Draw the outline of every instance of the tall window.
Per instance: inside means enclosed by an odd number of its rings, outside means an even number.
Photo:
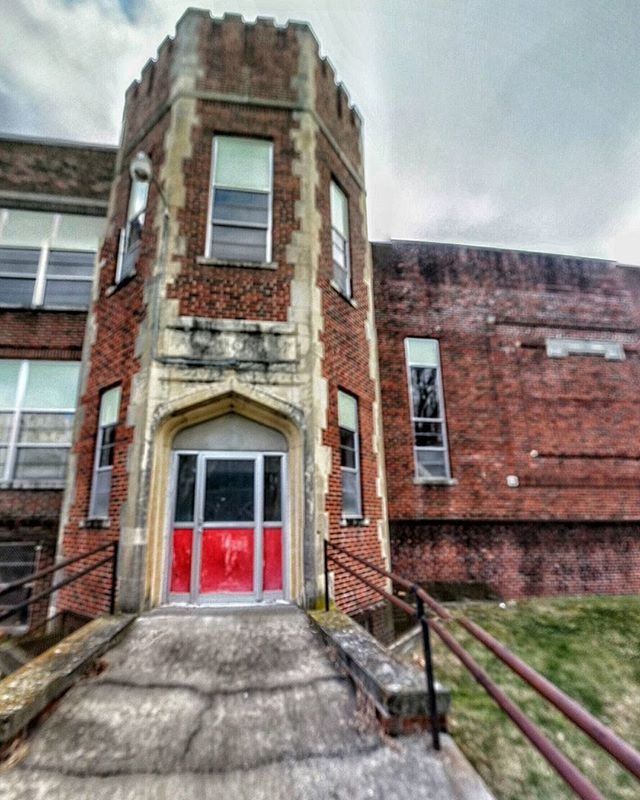
[[[360,518],[362,513],[359,436],[358,431],[358,407],[356,397],[339,390],[338,395],[338,414],[340,441],[340,453],[342,492],[342,515],[346,518]]]
[[[63,486],[69,450],[71,445],[73,420],[77,399],[78,378],[80,365],[75,362],[0,360],[0,479],[5,485],[21,481],[44,482],[48,485]]]
[[[119,256],[116,271],[116,284],[134,274],[139,255],[142,232],[145,220],[149,187],[149,182],[132,179],[127,214],[126,227],[121,231]]]
[[[271,261],[272,181],[272,143],[263,140],[226,136],[216,136],[214,142],[211,219],[208,235],[207,255],[218,259],[254,263],[262,263]]]
[[[439,352],[438,340],[410,338],[406,340],[406,354],[408,366],[416,468],[417,478],[434,479],[448,479],[450,475]]]
[[[0,209],[0,306],[84,309],[89,307],[96,250],[104,228],[104,219],[100,217],[9,209]]]
[[[351,297],[351,281],[349,247],[349,226],[348,201],[346,196],[336,183],[332,181],[330,187],[331,220],[332,226],[332,247],[333,269],[333,280],[340,292],[347,297]]]
[[[115,435],[120,407],[121,387],[115,387],[104,392],[101,396],[94,468],[90,509],[90,517],[98,519],[108,517],[115,439]]]

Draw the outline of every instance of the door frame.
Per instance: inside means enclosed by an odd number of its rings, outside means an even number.
[[[290,577],[289,486],[288,453],[283,451],[207,450],[195,450],[181,449],[172,451],[170,465],[170,475],[165,528],[165,563],[162,593],[164,602],[173,605],[194,605],[198,606],[244,604],[256,604],[290,599]],[[200,575],[202,532],[206,529],[244,527],[254,527],[254,592],[199,594]],[[249,460],[254,462],[254,522],[209,523],[205,526],[204,513],[204,496],[207,460]],[[191,522],[193,534],[191,560],[191,593],[170,593],[170,582],[172,562],[174,518],[177,488],[178,460],[181,455],[196,455],[196,480],[194,492],[194,518]],[[281,457],[281,487],[282,591],[266,591],[262,590],[263,574],[264,528],[279,526],[265,524],[263,517],[264,457]],[[182,527],[190,527],[189,522],[184,522]]]

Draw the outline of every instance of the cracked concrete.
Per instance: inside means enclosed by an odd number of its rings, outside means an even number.
[[[21,763],[0,775],[0,795],[5,800],[68,800],[183,799],[233,797],[242,800],[315,800],[407,797],[443,800],[490,797],[486,793],[462,791],[451,760],[452,744],[446,741],[442,755],[430,752],[425,735],[389,741],[362,712],[350,681],[337,671],[303,612],[292,608],[203,615],[158,613],[139,618],[121,643],[106,655],[107,669],[100,675],[76,686],[32,735]]]

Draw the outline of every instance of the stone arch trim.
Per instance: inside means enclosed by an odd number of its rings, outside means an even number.
[[[179,431],[191,426],[232,412],[280,431],[288,441],[288,492],[290,553],[289,576],[290,600],[303,605],[304,576],[303,571],[304,526],[304,441],[302,425],[303,413],[296,407],[254,387],[234,382],[222,389],[218,386],[216,391],[204,390],[177,398],[157,408],[154,414],[151,437],[153,443],[147,529],[147,543],[144,598],[146,607],[156,607],[164,601],[164,578],[167,561],[167,532],[170,510],[168,506],[172,445],[173,439]]]

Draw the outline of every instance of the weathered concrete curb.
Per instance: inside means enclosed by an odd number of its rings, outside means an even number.
[[[407,723],[421,721],[425,723],[429,717],[424,675],[420,670],[399,661],[387,650],[378,643],[373,636],[349,617],[337,611],[309,611],[308,615],[327,643],[335,648],[340,659],[354,679],[371,699],[387,724],[387,728],[392,732],[401,732]],[[450,706],[451,698],[450,691],[440,684],[436,683],[437,710],[440,717],[444,718]]]
[[[134,620],[134,615],[101,616],[68,636],[0,682],[0,744],[6,743],[24,728],[54,700],[74,684],[96,659],[110,648]]]

